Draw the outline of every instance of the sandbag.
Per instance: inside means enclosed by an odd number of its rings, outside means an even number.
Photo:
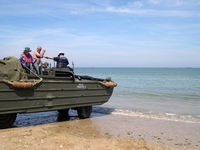
[[[27,74],[24,68],[23,68],[21,63],[20,60],[13,56],[8,56],[10,57],[6,57],[2,59],[0,59],[0,79],[5,79],[11,81],[15,81],[26,80],[28,79]]]

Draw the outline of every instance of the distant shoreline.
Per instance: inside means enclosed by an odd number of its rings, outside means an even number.
[[[200,69],[200,67],[75,67],[75,69],[80,69],[78,68],[82,69],[80,68],[89,69]]]

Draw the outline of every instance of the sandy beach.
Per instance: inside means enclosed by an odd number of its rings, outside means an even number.
[[[76,116],[69,119],[66,119],[55,121],[58,116],[56,111],[48,114],[53,117],[52,121],[47,123],[42,119],[38,119],[36,124],[32,124],[32,120],[37,119],[32,115],[23,115],[23,118],[18,117],[13,128],[0,130],[0,150],[16,150],[27,149],[31,150],[40,149],[50,149],[54,150],[58,149],[89,150],[89,149],[96,150],[109,150],[113,149],[118,150],[166,150],[171,149],[176,150],[180,150],[184,149],[189,150],[196,150],[200,149],[200,124],[186,123],[167,121],[152,119],[113,115],[112,114],[106,115],[97,115],[92,114],[91,118],[80,120]],[[37,113],[38,115],[43,113]],[[22,117],[22,114],[18,115]]]

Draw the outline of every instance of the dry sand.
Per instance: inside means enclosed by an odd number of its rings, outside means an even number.
[[[38,149],[45,150],[61,149],[68,150],[115,150],[169,150],[167,149],[180,150],[184,149],[191,150],[195,150],[200,149],[200,124],[181,123],[177,122],[166,121],[131,117],[112,115],[104,115],[100,116],[96,115],[92,115],[92,117],[88,119],[80,120],[73,116],[70,120],[66,120],[61,122],[51,121],[53,122],[40,125],[41,121],[36,125],[26,125],[29,120],[24,119],[26,123],[24,123],[25,125],[21,127],[16,125],[12,128],[0,130],[0,150],[34,150]]]

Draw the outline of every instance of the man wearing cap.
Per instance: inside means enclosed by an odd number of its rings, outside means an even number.
[[[56,67],[57,68],[66,68],[69,63],[67,58],[64,56],[64,52],[60,51],[58,55],[58,57],[49,57],[45,56],[45,58],[50,59],[51,59],[57,62]]]
[[[46,71],[47,67],[48,69],[49,63],[48,62],[44,62],[42,65],[42,66],[39,67],[39,74],[41,74],[41,71]]]
[[[25,47],[24,52],[20,55],[20,59],[19,59],[23,65],[29,68],[30,70],[32,64],[33,67],[33,65],[35,62],[35,61],[30,53],[31,51],[29,47]]]

